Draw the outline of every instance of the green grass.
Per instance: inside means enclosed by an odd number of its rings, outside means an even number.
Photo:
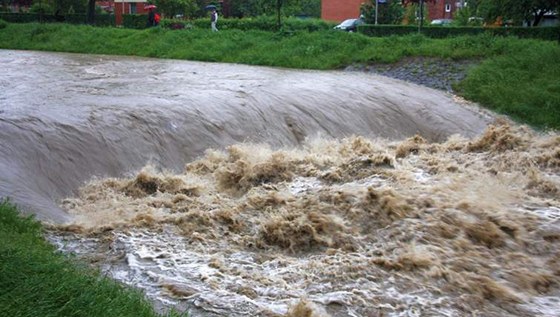
[[[456,60],[475,59],[485,61],[470,72],[466,80],[456,87],[460,94],[487,107],[510,116],[514,119],[541,129],[560,129],[560,45],[555,42],[519,39],[512,37],[494,37],[488,34],[441,39],[433,39],[418,35],[396,36],[377,38],[328,30],[314,32],[276,33],[254,30],[244,31],[232,29],[213,33],[206,29],[174,30],[155,28],[140,30],[113,28],[101,28],[60,24],[9,24],[0,31],[0,48],[85,53],[96,53],[219,62],[237,63],[306,69],[339,69],[352,64],[393,63],[407,57],[431,57]]]
[[[4,200],[0,205],[0,315],[13,317],[24,316],[35,317],[39,316],[43,317],[58,316],[62,317],[77,316],[89,317],[102,316],[158,316],[140,292],[123,286],[114,281],[99,275],[99,273],[75,261],[55,252],[54,248],[41,237],[41,224],[31,218],[21,218],[16,207]]]

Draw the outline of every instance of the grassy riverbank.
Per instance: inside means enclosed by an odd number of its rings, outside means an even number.
[[[340,69],[351,64],[394,63],[404,58],[418,56],[457,60],[468,59],[483,60],[481,64],[470,71],[465,81],[457,86],[459,93],[470,99],[522,122],[541,128],[560,129],[560,47],[557,42],[496,37],[487,35],[458,37],[446,39],[432,39],[417,35],[397,37],[373,38],[358,34],[330,31],[282,33],[230,30],[213,33],[207,30],[172,30],[157,28],[141,30],[79,26],[60,24],[9,24],[0,31],[0,48],[125,55],[217,62],[224,62],[308,69]]]
[[[41,224],[29,218],[22,218],[14,206],[5,202],[0,202],[0,315],[13,317],[24,316],[34,317],[39,316],[92,316],[158,316],[139,292],[125,287],[107,278],[102,277],[96,272],[55,252],[54,248],[41,237]]]

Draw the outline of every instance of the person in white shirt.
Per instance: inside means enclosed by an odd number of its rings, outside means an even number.
[[[211,13],[211,27],[212,31],[218,31],[216,24],[218,19],[218,15],[216,10],[214,8]]]

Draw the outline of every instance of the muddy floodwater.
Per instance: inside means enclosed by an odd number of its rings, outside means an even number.
[[[337,71],[321,72],[167,60],[0,50],[0,62],[4,69],[0,78],[0,196],[9,197],[27,212],[36,214],[48,227],[47,238],[62,251],[77,254],[117,280],[142,289],[158,310],[173,308],[189,311],[195,316],[560,316],[560,135],[556,132],[537,132],[495,116],[444,92],[376,75]]]

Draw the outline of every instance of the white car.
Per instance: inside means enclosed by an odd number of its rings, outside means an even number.
[[[349,32],[356,32],[357,30],[357,26],[365,23],[360,19],[347,19],[338,25],[333,28],[336,30],[343,30]]]
[[[435,26],[437,25],[442,26],[446,26],[450,25],[453,21],[452,19],[436,19],[432,21],[431,22],[430,24]]]

